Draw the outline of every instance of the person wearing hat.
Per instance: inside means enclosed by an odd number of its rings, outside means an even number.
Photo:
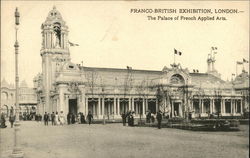
[[[161,125],[162,117],[161,111],[158,111],[156,117],[158,124],[158,129],[161,129]]]

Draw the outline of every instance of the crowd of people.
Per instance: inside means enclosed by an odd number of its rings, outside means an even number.
[[[157,126],[160,130],[161,126],[162,116],[162,112],[160,111],[158,111],[156,115],[152,114],[149,110],[146,116],[146,123],[154,123],[155,121],[155,117],[157,120],[158,126]],[[122,117],[123,126],[127,126],[126,125],[127,122],[129,127],[130,126],[133,127],[134,125],[134,118],[135,112],[131,111],[126,112],[128,113],[123,112],[125,113],[122,113],[121,117]]]
[[[38,122],[44,121],[44,125],[47,126],[51,123],[52,126],[68,124],[68,125],[77,123],[79,124],[83,124],[87,123],[90,125],[93,121],[93,116],[90,110],[86,118],[82,112],[77,113],[79,114],[69,113],[67,115],[65,119],[64,115],[62,110],[60,113],[56,112],[49,113],[45,112],[43,116],[41,114],[37,114],[31,117]],[[129,125],[127,126],[133,127],[135,124],[135,120],[134,118],[135,112],[131,111],[129,111],[121,114],[123,124],[125,127],[127,123]],[[149,123],[154,123],[155,121],[155,115],[153,114],[149,111],[146,116],[146,122]],[[2,113],[0,117],[1,118],[0,123],[0,128],[6,128],[6,122],[4,114]],[[161,128],[161,125],[162,115],[160,111],[156,114],[156,118],[158,122],[158,128]],[[9,120],[12,128],[15,121],[15,115],[10,115]],[[30,117],[30,115],[25,115],[25,117]],[[105,118],[104,116],[104,120],[105,122]]]
[[[65,120],[65,118],[62,110],[60,113],[60,114],[52,112],[52,114],[50,114],[46,112],[45,113],[43,117],[42,119],[42,117],[38,115],[36,120],[39,121],[41,121],[43,119],[45,127],[46,126],[48,126],[50,121],[52,126],[59,125],[63,125],[67,123],[68,125],[72,124],[76,124],[76,123],[80,124],[84,124],[88,122],[89,126],[92,123],[93,119],[93,114],[92,116],[91,111],[89,111],[86,119],[85,118],[84,114],[81,112],[80,111],[77,115],[73,113],[68,113]],[[87,119],[87,122],[86,120]]]

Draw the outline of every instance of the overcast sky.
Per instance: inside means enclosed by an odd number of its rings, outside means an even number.
[[[18,1],[1,1],[1,79],[5,78],[8,82],[13,83],[15,78],[14,45],[15,32],[14,25],[14,15],[15,7],[18,7],[21,15],[20,26],[18,33],[18,38],[20,46],[19,51],[19,70],[20,82],[25,79],[29,86],[33,86],[33,79],[35,75],[42,71],[40,51],[41,47],[41,25],[45,20],[50,10],[55,6],[62,16],[69,28],[69,40],[80,45],[77,47],[70,47],[71,59],[74,63],[79,63],[83,61],[84,66],[96,67],[119,68],[126,68],[127,65],[135,69],[157,70],[161,71],[164,66],[169,66],[174,60],[174,47],[178,50],[182,51],[182,56],[176,56],[176,62],[181,63],[182,67],[190,70],[197,69],[201,72],[207,72],[207,66],[206,60],[212,46],[217,47],[219,52],[216,55],[216,68],[222,75],[222,79],[231,79],[231,74],[236,72],[236,61],[242,61],[242,58],[249,60],[249,2],[218,2],[214,1],[198,2],[197,1],[185,2],[142,1],[136,2],[129,1],[107,2],[102,1],[88,2],[75,1],[71,2],[63,1],[46,2],[26,1],[22,2]],[[227,16],[227,21],[151,21],[147,20],[147,15],[159,16],[158,15],[175,17],[183,14],[134,14],[129,11],[134,8],[171,8],[176,9],[185,8],[193,9],[197,8],[220,9],[237,9],[244,12],[236,14],[213,14],[208,16]],[[198,16],[199,14],[184,14],[186,16]],[[201,16],[207,16],[206,14],[200,14]],[[249,66],[245,64],[247,71]],[[241,68],[239,65],[239,72]]]

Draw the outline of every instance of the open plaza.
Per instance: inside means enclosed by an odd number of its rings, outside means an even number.
[[[153,158],[171,157],[180,158],[180,157],[193,158],[247,158],[249,154],[249,125],[240,125],[240,131],[222,132],[203,132],[166,128],[159,129],[151,127],[132,127],[124,126],[120,123],[104,124],[79,124],[59,126],[52,126],[50,123],[49,126],[44,126],[43,122],[27,121],[22,121],[20,134],[21,138],[21,146],[25,154],[24,158],[77,158],[91,157],[130,158],[144,158],[142,157]],[[1,158],[8,158],[8,155],[12,152],[14,140],[13,138],[14,130],[7,124],[9,128],[0,129],[1,135]]]

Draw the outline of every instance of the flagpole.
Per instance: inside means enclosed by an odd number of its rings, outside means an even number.
[[[176,52],[174,48],[174,66],[175,64],[175,52]]]
[[[174,53],[174,65],[175,63],[175,51]]]

